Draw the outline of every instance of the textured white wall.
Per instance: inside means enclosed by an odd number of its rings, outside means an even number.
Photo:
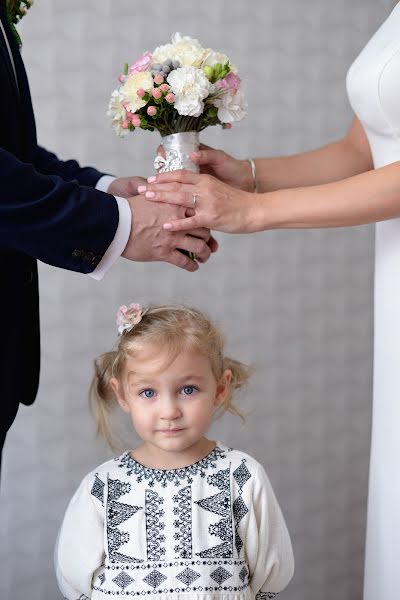
[[[58,597],[52,566],[52,547],[65,506],[83,475],[108,455],[102,443],[96,442],[86,397],[93,357],[111,346],[115,338],[114,315],[119,303],[183,301],[207,310],[223,325],[232,355],[255,364],[257,372],[242,405],[254,409],[244,430],[234,418],[226,417],[215,427],[215,437],[255,455],[267,468],[285,514],[292,535],[297,568],[293,582],[281,600],[354,600],[361,597],[371,401],[372,295],[373,229],[363,227],[350,230],[299,232],[270,232],[249,237],[219,236],[221,251],[194,276],[163,264],[130,264],[121,259],[103,282],[41,265],[41,306],[43,341],[43,366],[39,398],[32,408],[22,408],[7,441],[1,494],[0,523],[0,597],[9,600],[53,600]],[[176,29],[199,38],[204,44],[224,51],[237,63],[247,84],[250,117],[231,131],[206,130],[202,140],[240,156],[274,155],[309,149],[343,134],[351,119],[343,82],[349,64],[390,9],[391,0],[284,0],[222,0],[143,2],[119,0],[53,2],[40,0],[25,19],[23,54],[30,77],[40,142],[65,158],[73,156],[116,174],[149,174],[158,135],[140,132],[123,141],[114,137],[104,113],[121,65],[166,40]]]

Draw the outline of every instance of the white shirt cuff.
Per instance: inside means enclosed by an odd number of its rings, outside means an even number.
[[[94,279],[100,281],[115,262],[121,255],[127,244],[131,230],[131,211],[129,203],[125,198],[115,197],[118,206],[119,214],[119,220],[117,229],[113,240],[104,255],[102,259],[93,272],[87,274]]]
[[[96,189],[103,192],[107,193],[109,185],[116,179],[116,177],[109,175],[103,175],[97,182],[95,188]]]

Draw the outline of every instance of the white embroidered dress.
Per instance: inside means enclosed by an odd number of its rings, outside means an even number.
[[[251,600],[257,595],[260,600],[272,598],[286,586],[293,574],[293,556],[289,535],[280,509],[264,469],[256,460],[244,453],[230,449],[218,443],[214,450],[201,460],[181,469],[163,470],[144,467],[126,453],[102,465],[85,477],[69,504],[59,535],[55,552],[55,563],[58,582],[64,597],[69,600],[144,597],[163,600]]]

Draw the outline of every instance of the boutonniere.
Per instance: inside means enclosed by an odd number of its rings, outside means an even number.
[[[14,35],[20,48],[22,46],[22,42],[19,34],[15,26],[16,26],[32,5],[34,0],[6,0],[6,5],[7,17]]]

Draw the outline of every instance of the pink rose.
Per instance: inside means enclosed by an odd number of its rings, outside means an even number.
[[[135,72],[140,72],[147,71],[149,68],[152,62],[152,54],[149,52],[145,52],[138,60],[129,67],[128,73],[131,74]]]
[[[235,73],[231,72],[225,77],[226,78],[221,79],[216,82],[216,87],[220,89],[231,90],[235,92],[239,89],[241,80],[240,79]]]

